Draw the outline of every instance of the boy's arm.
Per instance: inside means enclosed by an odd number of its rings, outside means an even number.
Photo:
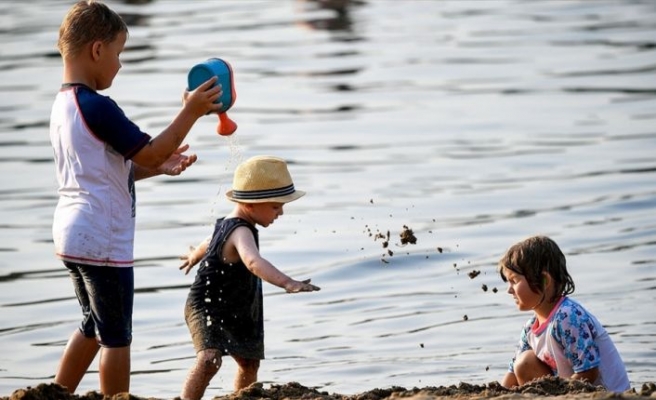
[[[321,290],[320,288],[310,283],[310,279],[302,281],[297,281],[288,276],[274,266],[260,255],[252,233],[247,227],[237,227],[227,240],[229,244],[233,245],[242,261],[252,273],[267,282],[284,289],[289,293],[305,292]]]
[[[135,163],[134,166],[134,180],[140,180],[163,174],[171,176],[175,176],[181,174],[188,167],[197,161],[197,156],[194,154],[187,155],[183,154],[189,147],[189,145],[185,145],[178,148],[163,165],[157,168],[152,169],[143,167]]]
[[[183,264],[178,268],[184,271],[186,276],[196,264],[201,260],[203,256],[206,252],[211,239],[211,235],[206,238],[206,239],[199,243],[197,247],[190,246],[189,251],[186,255],[180,257],[181,260],[183,260]]]
[[[218,112],[223,105],[220,103],[214,104],[221,94],[221,89],[220,85],[212,87],[216,81],[217,77],[213,77],[191,92],[184,91],[184,104],[182,108],[171,124],[134,155],[132,159],[135,163],[148,170],[155,170],[160,167],[168,160],[180,146],[198,118],[210,112]]]

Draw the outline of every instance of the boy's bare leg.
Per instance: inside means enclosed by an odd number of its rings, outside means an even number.
[[[235,377],[234,386],[235,392],[246,387],[257,381],[257,377],[258,371],[260,364],[260,360],[254,359],[245,359],[233,356],[238,365],[238,370]]]
[[[219,350],[212,349],[204,350],[197,353],[196,359],[195,363],[190,370],[183,386],[182,392],[180,397],[184,400],[196,400],[201,399],[210,381],[219,370],[222,364],[222,356]]]
[[[103,395],[110,396],[120,393],[129,392],[130,380],[130,370],[131,366],[130,355],[130,345],[125,347],[107,348],[103,348],[101,352],[99,372],[100,390]]]
[[[522,385],[535,379],[547,376],[552,376],[553,374],[549,366],[542,362],[532,350],[527,350],[520,354],[516,359],[514,365],[514,370],[518,385]]]
[[[100,347],[95,338],[86,338],[77,328],[70,337],[62,356],[58,370],[54,379],[54,382],[67,388],[70,393],[74,393],[97,353]]]

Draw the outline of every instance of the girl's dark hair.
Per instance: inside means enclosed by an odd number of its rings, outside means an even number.
[[[536,293],[542,292],[544,288],[544,282],[543,273],[546,272],[552,277],[555,288],[554,297],[548,301],[554,302],[558,297],[574,293],[575,285],[567,270],[565,256],[555,242],[546,236],[534,236],[512,245],[499,261],[498,270],[503,281],[507,283],[507,279],[503,273],[503,269],[505,268],[525,277],[531,290]]]

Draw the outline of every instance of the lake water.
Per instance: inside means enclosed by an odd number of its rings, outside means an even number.
[[[130,33],[121,71],[107,93],[146,131],[157,135],[177,113],[189,68],[210,57],[226,58],[233,66],[238,100],[228,115],[240,125],[233,137],[218,137],[215,116],[202,117],[187,138],[200,160],[180,177],[159,177],[138,183],[132,393],[169,399],[177,395],[195,354],[183,318],[183,305],[193,276],[180,273],[178,257],[211,232],[213,221],[232,208],[223,197],[237,162],[258,153],[287,158],[296,186],[309,194],[285,208],[285,216],[260,232],[262,254],[295,279],[313,278],[321,292],[292,295],[265,283],[266,357],[258,377],[265,383],[297,382],[331,392],[352,393],[388,386],[420,387],[496,381],[503,375],[527,313],[519,313],[496,271],[496,262],[510,245],[532,234],[548,234],[561,245],[577,287],[574,295],[605,324],[622,355],[634,387],[656,380],[656,2],[650,0],[584,1],[352,1],[338,11],[339,1],[125,1],[108,2],[129,22]],[[61,82],[61,62],[55,46],[59,24],[73,1],[37,0],[1,2],[0,105],[0,315],[0,394],[51,381],[66,340],[81,318],[66,270],[53,254],[51,223],[57,196],[48,129],[50,107]],[[231,392],[235,364],[228,359],[206,393],[210,397]],[[78,389],[79,394],[99,388],[96,361]],[[414,231],[418,243],[402,246],[399,235],[406,226]],[[390,231],[390,255],[375,236]]]

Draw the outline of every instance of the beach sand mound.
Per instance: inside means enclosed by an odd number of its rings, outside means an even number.
[[[586,399],[598,400],[607,399],[625,399],[629,400],[656,399],[656,383],[645,383],[639,391],[633,389],[623,393],[608,392],[601,388],[579,381],[569,381],[554,377],[541,379],[510,390],[505,388],[494,382],[484,385],[462,383],[458,385],[407,389],[402,387],[379,388],[353,395],[345,395],[326,392],[307,387],[295,382],[279,385],[274,384],[267,388],[258,383],[230,395],[213,397],[214,400],[257,400],[261,399],[280,400],[439,400],[445,399],[472,400],[484,399],[507,400],[536,399],[556,399],[563,400]],[[127,393],[111,396],[104,396],[97,392],[89,392],[83,395],[70,394],[62,387],[56,384],[44,384],[32,388],[18,389],[10,397],[2,397],[0,400],[164,400],[150,397],[141,397]]]

